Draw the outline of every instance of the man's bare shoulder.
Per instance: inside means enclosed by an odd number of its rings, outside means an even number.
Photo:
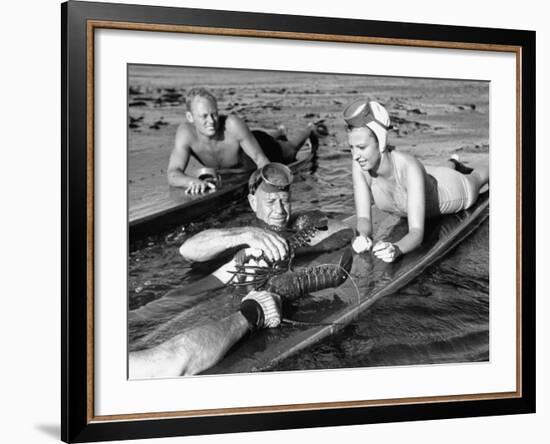
[[[187,121],[183,121],[178,127],[176,133],[176,141],[180,143],[184,143],[190,145],[196,140],[196,131],[193,125]]]
[[[225,130],[226,134],[234,137],[238,139],[243,138],[247,134],[249,130],[247,124],[240,117],[235,114],[227,114],[225,121]]]

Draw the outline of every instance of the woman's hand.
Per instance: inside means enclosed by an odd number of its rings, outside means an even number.
[[[402,253],[398,246],[395,244],[388,242],[378,241],[373,249],[374,255],[385,262],[390,263],[396,260]]]
[[[361,235],[360,235],[356,237],[352,243],[352,247],[356,253],[362,253],[371,249],[373,244],[373,242],[371,238],[367,236]]]
[[[363,217],[357,217],[357,229],[358,235],[352,243],[352,247],[356,253],[361,253],[369,250],[372,248],[373,242],[371,237],[372,229],[372,223],[369,218]]]

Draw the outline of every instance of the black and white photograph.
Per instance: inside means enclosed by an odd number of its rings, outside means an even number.
[[[61,253],[61,436],[65,442],[80,442],[305,429],[371,425],[381,433],[361,440],[383,440],[398,423],[534,413],[536,409],[536,275],[535,195],[536,35],[532,30],[491,27],[461,15],[454,24],[441,19],[357,16],[337,10],[324,16],[306,10],[297,15],[268,11],[213,9],[71,1],[62,5],[61,96]],[[468,437],[443,430],[445,421],[432,421],[415,436],[454,436],[460,441],[482,435],[470,429]],[[343,438],[336,434],[320,442]]]
[[[490,361],[489,220],[490,82],[481,80],[382,76],[141,64],[127,64],[128,319],[128,379],[140,379],[264,372],[317,371],[356,368],[477,363]]]
[[[168,0],[34,0],[4,3],[3,44],[2,255],[2,401],[3,413],[2,442],[31,444],[99,442],[173,444],[388,444],[545,443],[550,421],[550,321],[550,282],[545,279],[550,241],[549,175],[543,171],[550,162],[550,106],[550,30],[542,2],[528,0],[508,9],[496,3],[465,0],[453,8],[435,0],[379,2]]]

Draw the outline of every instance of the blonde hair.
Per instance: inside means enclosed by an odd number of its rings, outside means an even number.
[[[185,102],[187,111],[191,112],[191,106],[193,101],[196,97],[200,97],[205,98],[210,100],[217,105],[217,100],[207,89],[200,87],[190,89],[185,96]]]

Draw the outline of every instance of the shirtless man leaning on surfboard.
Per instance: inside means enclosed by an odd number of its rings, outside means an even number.
[[[186,120],[179,125],[176,135],[174,147],[170,157],[167,173],[169,185],[176,187],[186,187],[189,194],[199,194],[217,189],[214,183],[191,176],[186,172],[191,156],[201,166],[219,169],[242,168],[248,170],[260,168],[271,161],[286,163],[293,160],[297,152],[308,138],[315,135],[315,125],[310,124],[293,139],[289,140],[281,129],[269,134],[263,131],[251,131],[243,120],[235,114],[219,115],[216,98],[204,88],[193,88],[186,94]]]

